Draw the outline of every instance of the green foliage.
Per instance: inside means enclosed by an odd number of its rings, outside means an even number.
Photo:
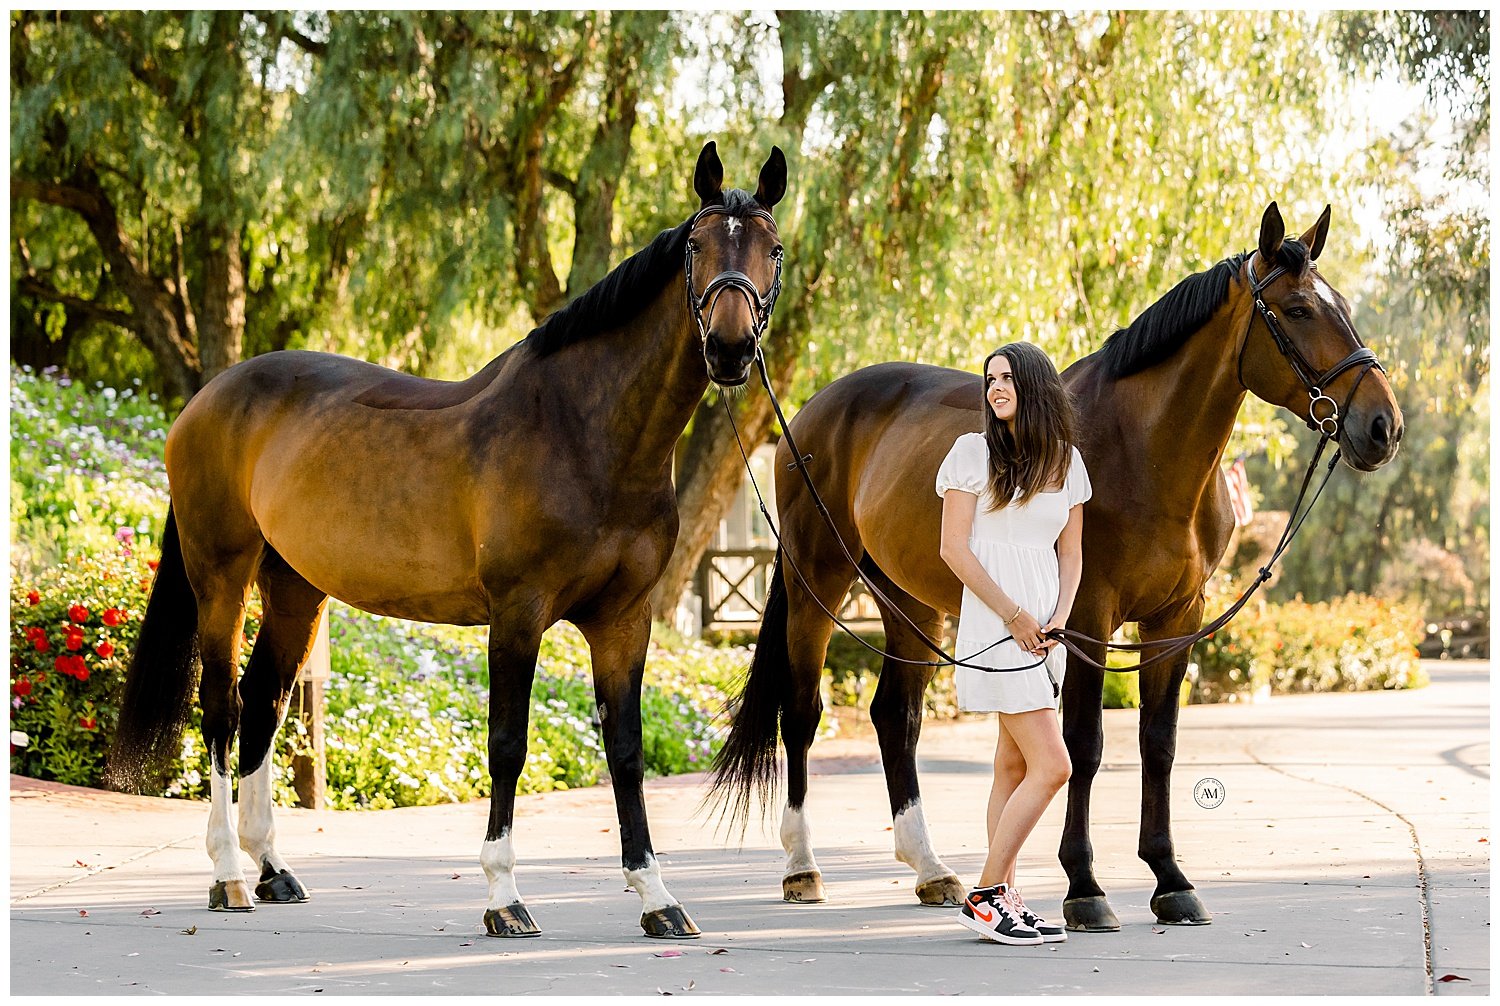
[[[12,563],[23,575],[58,565],[66,555],[109,553],[121,541],[134,541],[148,550],[157,538],[167,505],[163,451],[166,432],[160,405],[135,389],[88,387],[62,374],[43,375],[26,368],[11,367],[11,493]]]
[[[1194,648],[1194,658],[1200,667],[1194,701],[1209,702],[1251,698],[1267,690],[1271,693],[1412,688],[1425,686],[1428,680],[1418,661],[1416,645],[1422,636],[1422,623],[1414,610],[1379,599],[1353,595],[1319,604],[1294,601],[1281,604],[1249,603],[1226,627]]]

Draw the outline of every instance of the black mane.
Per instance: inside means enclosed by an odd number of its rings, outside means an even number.
[[[1099,352],[1106,376],[1118,379],[1148,368],[1171,357],[1187,338],[1204,326],[1227,298],[1230,282],[1237,278],[1249,253],[1242,253],[1221,261],[1208,270],[1188,276],[1141,313],[1129,326],[1112,333]],[[1300,240],[1288,239],[1282,245],[1277,257],[1279,264],[1296,276],[1308,265],[1308,249]]]
[[[631,320],[653,302],[665,285],[681,274],[685,260],[686,245],[693,218],[661,232],[644,248],[632,255],[586,291],[550,315],[523,340],[539,356],[546,356],[566,346]],[[722,192],[724,206],[738,216],[759,205],[749,193],[734,188]]]

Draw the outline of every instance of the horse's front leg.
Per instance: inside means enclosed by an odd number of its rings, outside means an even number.
[[[1170,781],[1175,754],[1181,686],[1185,677],[1190,651],[1184,651],[1177,656],[1150,666],[1141,672],[1139,742],[1142,764],[1142,811],[1138,853],[1155,874],[1158,882],[1150,903],[1159,923],[1177,925],[1206,925],[1213,919],[1176,863],[1170,816]],[[1163,624],[1139,626],[1142,643],[1189,634],[1201,625],[1203,605],[1201,598],[1187,610]],[[1149,657],[1152,651],[1144,651],[1143,658]]]
[[[1068,789],[1066,818],[1058,856],[1070,882],[1063,906],[1065,923],[1070,930],[1084,932],[1107,932],[1120,930],[1120,924],[1096,878],[1093,849],[1089,831],[1091,791],[1103,757],[1102,696],[1104,673],[1069,654],[1062,696],[1063,733],[1072,768]],[[1089,610],[1081,603],[1077,605],[1070,626],[1093,638],[1108,638],[1112,629],[1101,620],[1086,620],[1080,616]],[[1089,657],[1102,664],[1107,654],[1104,645],[1088,644],[1082,647]]]
[[[682,905],[666,888],[650,840],[643,790],[644,766],[641,712],[641,692],[644,666],[650,633],[650,609],[644,598],[624,614],[610,620],[579,624],[591,648],[597,703],[620,826],[623,871],[626,883],[640,895],[642,903],[641,927],[649,937],[681,939],[698,938],[700,932]]]
[[[492,612],[489,640],[490,695],[488,757],[492,784],[491,809],[480,859],[489,884],[487,907],[483,919],[488,935],[495,937],[533,937],[541,934],[524,903],[515,884],[516,855],[512,835],[516,787],[526,759],[530,696],[542,632],[539,604],[517,604]]]

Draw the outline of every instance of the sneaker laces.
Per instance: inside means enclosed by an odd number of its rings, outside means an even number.
[[[1023,922],[1034,928],[1036,924],[1046,922],[1026,905],[1019,890],[1015,888],[1008,888],[1005,895],[1010,899],[1012,905]]]

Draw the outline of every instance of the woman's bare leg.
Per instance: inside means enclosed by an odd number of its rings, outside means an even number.
[[[1009,799],[1026,775],[1026,761],[1015,741],[1008,733],[1002,715],[998,722],[998,736],[994,767],[993,783],[987,810],[987,843],[992,845],[998,822]],[[1003,881],[1014,886],[1014,869]]]
[[[991,836],[989,851],[980,879],[981,887],[1012,882],[1019,851],[1055,795],[1066,783],[1070,775],[1070,764],[1055,710],[1042,709],[1016,714],[1000,714],[1004,733],[1013,741],[1025,763],[1025,776],[1000,805]],[[996,785],[991,794],[991,807],[995,806],[1000,783],[998,747]]]

